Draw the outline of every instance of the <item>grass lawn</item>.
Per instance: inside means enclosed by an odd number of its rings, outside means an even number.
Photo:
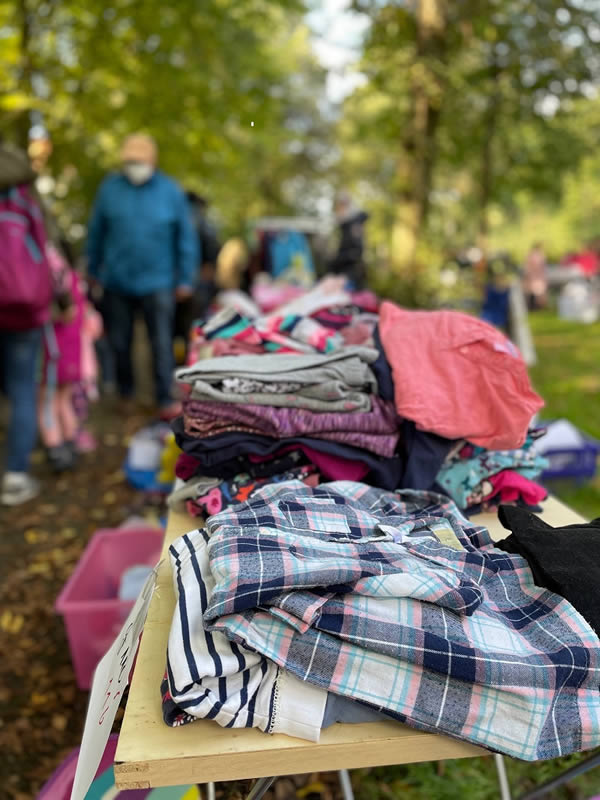
[[[561,321],[551,311],[529,315],[537,349],[538,363],[530,372],[536,389],[546,401],[546,407],[542,413],[548,419],[564,417],[591,436],[600,440],[600,323],[585,325]],[[600,516],[600,476],[593,481],[580,486],[570,482],[562,482],[550,487],[559,497],[589,519]]]
[[[534,384],[547,403],[542,415],[548,419],[563,417],[568,419],[583,431],[600,440],[600,323],[590,326],[563,322],[548,311],[531,315],[531,323],[537,349],[538,363],[531,371]],[[390,767],[353,771],[352,776],[356,797],[364,800],[488,800],[500,797],[492,757],[457,761],[431,762],[403,767]],[[541,763],[529,764],[506,759],[507,771],[514,799],[585,758],[585,754]],[[600,516],[600,477],[582,487],[566,481],[549,488],[562,499],[589,519]],[[600,793],[600,767],[570,783],[569,789],[564,787],[547,796],[551,800],[583,800]]]

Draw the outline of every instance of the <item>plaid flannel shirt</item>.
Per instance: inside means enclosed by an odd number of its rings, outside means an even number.
[[[207,520],[209,565],[212,581],[203,618],[187,621],[212,633],[220,633],[308,684],[362,701],[416,728],[444,733],[526,760],[550,758],[600,745],[600,641],[579,613],[564,599],[535,585],[525,559],[496,550],[486,529],[467,521],[452,502],[438,495],[409,491],[390,493],[358,483],[337,482],[310,489],[297,482],[263,487],[250,502],[231,507]]]

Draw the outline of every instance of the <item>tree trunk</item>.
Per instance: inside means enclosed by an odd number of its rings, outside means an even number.
[[[501,95],[499,85],[501,71],[496,63],[493,63],[490,70],[492,85],[484,118],[483,135],[483,142],[481,154],[479,218],[479,244],[482,249],[486,250],[489,231],[489,220],[488,213],[494,186],[494,170],[493,147],[500,110]]]
[[[412,68],[411,85],[412,103],[412,123],[405,138],[404,153],[396,170],[400,197],[392,237],[392,260],[395,271],[406,274],[414,265],[419,241],[429,210],[429,202],[436,151],[436,134],[439,120],[443,87],[443,80],[440,67],[445,60],[447,16],[446,0],[418,0],[416,10],[417,36],[417,57]]]

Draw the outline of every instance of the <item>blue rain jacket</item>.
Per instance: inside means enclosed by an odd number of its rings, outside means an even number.
[[[87,248],[89,273],[108,289],[128,295],[141,296],[163,289],[195,285],[197,267],[199,260],[197,236],[192,226],[190,210],[184,194],[175,182],[163,173],[157,170],[149,181],[139,186],[133,185],[123,174],[111,174],[103,182],[99,189],[89,226]]]

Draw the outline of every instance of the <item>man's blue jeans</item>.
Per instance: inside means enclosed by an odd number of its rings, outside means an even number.
[[[173,291],[168,289],[137,297],[124,295],[111,291],[105,291],[103,299],[103,311],[108,337],[115,359],[117,386],[122,397],[128,398],[134,395],[134,374],[131,354],[135,316],[138,309],[142,313],[148,333],[152,352],[156,396],[158,407],[164,407],[172,401],[171,391],[174,367],[173,342],[173,334],[175,302]]]
[[[5,467],[8,472],[27,472],[29,468],[30,456],[36,442],[37,434],[37,367],[42,338],[42,330],[37,328],[24,331],[12,331],[0,329],[0,377],[1,387],[10,404],[10,415],[6,440]]]

